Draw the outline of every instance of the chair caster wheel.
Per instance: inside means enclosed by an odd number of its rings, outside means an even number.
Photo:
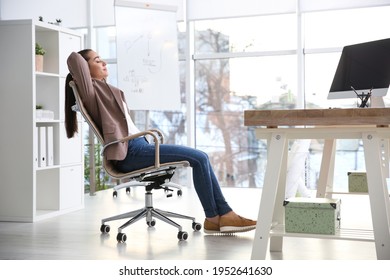
[[[199,223],[193,222],[192,225],[193,230],[196,231],[200,231],[202,229],[202,225]]]
[[[184,231],[179,231],[177,236],[180,241],[187,240],[188,236],[188,233]]]
[[[131,190],[130,191],[130,187],[127,187],[126,189],[126,193],[129,194]]]
[[[119,243],[123,243],[126,242],[127,238],[126,234],[124,233],[118,233],[117,236],[117,240]]]
[[[154,227],[156,223],[157,222],[153,219],[152,221],[147,221],[147,225],[150,227]]]
[[[117,191],[114,191],[113,193],[113,197],[116,198],[118,194]]]
[[[182,196],[182,192],[183,194],[182,190],[178,190],[177,193],[178,196]]]
[[[110,226],[108,225],[102,224],[100,228],[101,233],[108,233],[110,230]]]

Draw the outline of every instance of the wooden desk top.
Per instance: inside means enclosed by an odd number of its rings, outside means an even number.
[[[390,108],[348,108],[344,109],[304,109],[282,110],[248,110],[244,111],[244,126],[264,126],[268,127],[289,126],[300,126],[304,125],[315,126],[346,125],[367,125],[388,126],[390,123]]]

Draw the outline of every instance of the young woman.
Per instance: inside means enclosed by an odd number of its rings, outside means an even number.
[[[69,84],[70,80],[74,80],[79,89],[81,97],[87,110],[101,131],[106,143],[140,132],[130,117],[129,112],[123,92],[106,82],[108,75],[106,64],[94,50],[86,49],[77,53],[73,52],[67,60],[69,71],[66,81],[65,114],[65,124],[68,138],[72,138],[77,131],[76,113],[71,110],[71,106],[75,104],[73,92]],[[193,183],[205,213],[206,218],[203,227],[205,233],[229,233],[249,231],[255,229],[256,221],[250,220],[237,215],[226,202],[216,177],[210,164],[207,154],[199,150],[184,146],[163,144],[160,147],[160,162],[183,161],[188,161],[193,171]],[[143,136],[130,140],[126,143],[120,143],[108,147],[105,153],[106,159],[115,161],[118,170],[126,172],[149,166],[154,164],[155,144],[149,144]]]

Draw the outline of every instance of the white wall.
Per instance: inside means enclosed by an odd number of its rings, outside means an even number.
[[[87,0],[32,0],[0,0],[1,5],[0,12],[0,19],[4,20],[11,19],[38,19],[41,15],[45,22],[55,22],[56,18],[61,18],[64,26],[71,27],[75,27],[86,26],[87,20]]]
[[[333,0],[315,0],[317,1],[309,0],[300,0],[300,6],[302,11],[308,11],[329,10],[336,9],[357,8],[370,7],[379,6],[390,5],[390,0]]]
[[[248,16],[266,14],[284,13],[293,12],[296,10],[296,0],[220,0],[188,0],[187,9],[187,16],[189,20],[203,19],[224,18],[244,16]]]
[[[149,1],[141,0],[131,0],[131,2],[176,6],[178,7],[177,20],[185,20],[186,11],[188,20],[249,16],[265,14],[286,13],[295,12],[298,4],[302,12],[303,11],[326,10],[338,8],[377,6],[386,5],[390,4],[390,0],[310,0],[204,0],[153,0]],[[54,22],[57,18],[61,18],[64,26],[72,28],[85,27],[88,25],[88,17],[89,3],[91,3],[93,12],[93,26],[105,26],[114,25],[115,21],[114,14],[114,0],[0,0],[0,19],[4,20],[9,19],[37,19],[42,15],[45,22]]]
[[[379,6],[387,4],[390,4],[390,0],[309,0],[188,0],[187,9],[187,16],[189,20],[204,19],[223,18],[258,15],[295,12],[298,5],[301,11],[312,11],[364,7]]]
[[[54,22],[58,18],[62,18],[63,26],[71,28],[85,27],[88,26],[88,16],[89,4],[92,4],[93,18],[93,24],[95,27],[100,26],[109,26],[115,24],[114,11],[114,0],[0,0],[0,20],[15,19],[38,19],[41,15],[45,22]],[[178,6],[178,20],[183,20],[184,16],[184,12],[183,4],[185,0],[154,0],[150,1],[140,0],[131,0],[132,2],[158,4],[163,5]]]

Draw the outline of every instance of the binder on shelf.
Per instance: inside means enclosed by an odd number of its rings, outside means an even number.
[[[35,131],[36,130],[34,135],[34,139],[35,141],[33,142],[37,144],[35,145],[34,146],[34,161],[35,167],[39,167],[38,158],[39,158],[39,154],[38,149],[39,151],[39,127],[35,127]]]
[[[47,165],[46,150],[46,127],[43,126],[38,128],[38,166],[40,167],[44,167]]]
[[[53,138],[53,126],[47,126],[46,129],[46,155],[47,163],[46,161],[47,166],[52,166],[54,163]]]

